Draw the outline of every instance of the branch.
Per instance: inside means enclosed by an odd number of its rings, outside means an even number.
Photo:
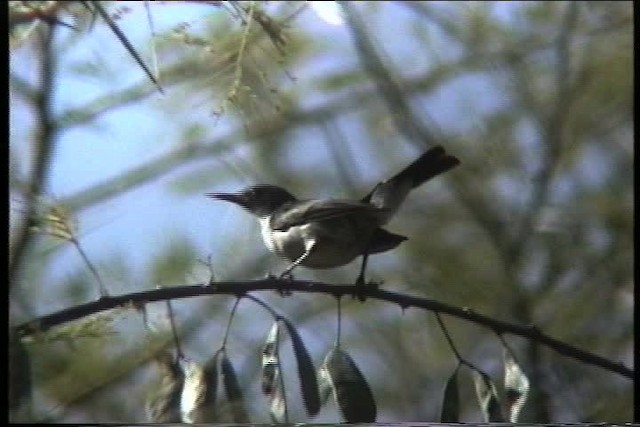
[[[16,330],[20,337],[46,331],[50,328],[100,312],[120,307],[132,307],[151,302],[208,295],[231,295],[242,296],[248,292],[269,290],[284,291],[296,291],[328,294],[337,297],[359,294],[369,298],[397,304],[404,309],[414,307],[437,313],[443,313],[481,325],[499,334],[510,334],[525,338],[546,346],[560,354],[583,362],[587,364],[594,365],[629,378],[633,378],[634,372],[621,363],[612,361],[572,346],[548,336],[534,326],[524,326],[498,320],[479,314],[468,308],[451,306],[434,300],[387,291],[372,287],[363,288],[352,285],[336,285],[317,282],[269,278],[260,280],[236,282],[229,281],[152,290],[104,298],[58,311],[38,318],[18,326]]]
[[[187,145],[181,145],[172,151],[146,163],[96,185],[80,191],[59,202],[72,211],[84,209],[139,186],[170,172],[186,162],[206,158],[214,159],[237,148],[239,143],[246,140],[245,128],[240,127],[223,136],[208,141]],[[354,108],[358,108],[375,100],[375,93],[368,90],[362,90],[345,96],[319,107],[304,109],[295,109],[284,113],[284,120],[274,120],[271,128],[263,130],[259,136],[264,137],[272,135],[277,136],[291,129],[313,124],[331,121]],[[120,99],[127,104],[151,93],[148,88],[145,93],[141,87],[137,89],[129,89],[118,94],[96,100],[93,104],[63,114],[60,118],[61,127],[65,129],[81,125],[100,114],[120,106],[116,100]],[[481,67],[481,61],[475,57],[468,57],[458,62],[442,64],[432,73],[403,81],[403,94],[417,94],[430,91],[448,79],[454,77],[459,69],[475,69]],[[163,71],[165,86],[170,82],[171,74]],[[90,112],[84,115],[81,110]]]
[[[348,23],[348,27],[352,34],[359,59],[363,67],[371,76],[379,93],[386,104],[398,132],[405,136],[408,141],[420,146],[435,146],[438,141],[427,127],[423,125],[412,110],[411,106],[407,101],[399,85],[394,77],[384,64],[374,45],[366,33],[363,23],[353,5],[347,1],[339,1]]]
[[[151,71],[144,62],[124,33],[100,4],[98,1],[83,1],[82,3],[88,10],[92,11],[90,4],[91,4],[96,12],[102,17],[105,22],[135,61],[143,70],[147,76],[156,86],[160,93],[165,94],[160,84]]]
[[[414,112],[410,103],[407,99],[407,92],[395,80],[392,74],[387,68],[366,32],[365,26],[354,7],[349,1],[340,2],[346,15],[359,59],[363,67],[371,77],[394,122],[396,130],[410,142],[417,146],[434,145],[439,141],[445,141],[449,139],[438,130],[435,123],[423,112],[420,116]],[[498,210],[492,207],[491,203],[478,192],[473,194],[455,181],[449,180],[456,197],[469,211],[480,227],[485,231],[501,257],[505,265],[505,271],[510,272],[510,264],[507,250],[508,236],[497,224],[504,223]]]
[[[58,130],[52,118],[52,99],[54,88],[54,82],[56,70],[53,43],[56,25],[47,25],[42,28],[41,46],[42,50],[39,67],[40,89],[33,93],[33,102],[36,113],[36,120],[38,127],[33,145],[34,155],[34,162],[25,195],[25,202],[26,206],[24,217],[17,229],[16,236],[10,244],[9,269],[9,286],[15,285],[17,276],[22,264],[24,257],[33,241],[33,234],[30,229],[37,207],[37,199],[42,192],[48,175],[56,136]]]
[[[80,191],[60,201],[70,210],[74,211],[87,208],[164,175],[185,162],[224,154],[237,147],[239,142],[246,140],[245,127],[241,127],[217,139],[187,146],[182,145],[169,153],[124,173],[117,177]],[[288,111],[283,116],[286,120],[275,120],[276,124],[261,135],[278,135],[294,128],[331,121],[354,108],[360,108],[376,100],[377,90],[364,89],[359,91],[355,91],[318,107]],[[481,55],[471,54],[453,62],[437,64],[429,71],[417,77],[406,78],[399,82],[398,89],[406,96],[415,96],[429,92],[465,71],[481,70],[488,64],[504,61],[506,49]],[[86,124],[101,114],[142,99],[154,92],[144,81],[127,89],[101,97],[86,105],[63,113],[57,119],[60,129],[66,130]],[[165,86],[180,82],[179,76],[196,65],[189,63],[177,64],[162,71]],[[23,89],[27,88],[19,78],[12,76],[10,83]],[[525,54],[533,54],[546,45],[536,46]]]
[[[571,63],[570,48],[574,35],[578,11],[578,2],[567,3],[562,26],[555,48],[557,57],[557,69],[555,75],[556,97],[551,105],[540,105],[530,91],[527,81],[530,77],[522,75],[522,69],[517,68],[519,81],[518,88],[523,92],[523,106],[529,109],[541,132],[543,138],[541,150],[542,166],[535,176],[534,185],[527,205],[523,210],[524,214],[512,239],[511,246],[509,252],[514,263],[519,262],[530,239],[536,222],[540,213],[547,203],[565,142],[563,136],[563,132],[566,125],[570,110],[577,94],[574,76],[575,72],[570,67]]]

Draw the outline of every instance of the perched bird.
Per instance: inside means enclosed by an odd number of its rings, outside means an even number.
[[[432,178],[457,166],[460,162],[457,158],[446,153],[443,147],[437,146],[428,150],[412,163],[393,177],[376,185],[361,201],[338,199],[317,199],[299,200],[288,191],[278,186],[263,184],[248,187],[238,193],[206,193],[208,197],[231,202],[240,206],[257,217],[260,223],[263,241],[270,251],[292,262],[280,277],[288,276],[298,264],[313,269],[325,269],[346,265],[362,254],[363,260],[356,284],[363,284],[368,255],[391,250],[408,238],[388,232],[381,227],[387,223],[405,199],[410,190]]]

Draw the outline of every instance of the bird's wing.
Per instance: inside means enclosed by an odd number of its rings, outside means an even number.
[[[272,215],[271,226],[274,230],[285,230],[291,227],[307,223],[320,221],[353,215],[358,216],[362,216],[376,222],[387,215],[387,210],[362,202],[346,200],[329,199],[327,200],[318,200],[298,201],[285,204]]]

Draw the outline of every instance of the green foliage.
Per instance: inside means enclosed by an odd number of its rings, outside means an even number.
[[[197,261],[211,255],[213,270],[226,280],[262,277],[283,267],[262,246],[258,229],[241,213],[227,217],[221,207],[178,214],[182,202],[218,187],[239,188],[258,180],[278,183],[303,196],[361,195],[424,149],[424,141],[410,141],[395,120],[403,110],[387,103],[355,52],[348,25],[332,30],[306,5],[295,2],[180,2],[203,11],[194,19],[177,14],[172,27],[156,28],[155,46],[142,34],[126,34],[146,64],[157,58],[158,78],[167,94],[161,97],[116,41],[107,47],[96,33],[112,35],[100,19],[91,32],[87,9],[50,1],[44,14],[77,25],[79,32],[54,24],[53,67],[43,73],[47,21],[28,10],[11,17],[11,260],[22,224],[43,226],[28,216],[31,198],[46,190],[66,198],[79,221],[77,237],[113,295],[135,290],[208,282],[207,274],[192,276]],[[410,239],[395,250],[371,257],[369,275],[383,280],[382,288],[427,297],[520,324],[531,324],[572,345],[628,363],[633,349],[633,145],[632,2],[572,2],[476,3],[382,2],[355,8],[415,118],[463,162],[454,172],[414,191],[387,228]],[[498,369],[477,377],[482,408],[462,371],[451,374],[452,353],[435,325],[411,309],[404,312],[371,302],[343,301],[343,339],[353,352],[367,352],[366,381],[349,355],[337,349],[326,362],[319,392],[309,371],[333,335],[334,299],[298,293],[286,299],[268,294],[294,322],[286,322],[296,364],[280,359],[284,377],[300,380],[303,400],[287,407],[292,422],[306,421],[332,393],[348,419],[355,404],[364,405],[362,421],[380,417],[403,421],[477,421],[496,418]],[[151,338],[133,307],[62,326],[25,343],[32,382],[35,421],[129,423],[144,420],[147,362],[168,346],[167,330]],[[526,398],[519,420],[541,423],[587,420],[597,422],[630,422],[633,406],[630,381],[612,381],[610,374],[540,349],[535,343],[517,341],[517,359],[504,361],[505,414],[512,418],[516,400]],[[95,280],[74,246],[29,233],[19,272],[10,282],[11,324],[96,299]],[[262,316],[239,308],[244,327],[228,344],[234,349],[215,358],[218,402],[226,387],[229,419],[268,422],[269,412],[259,391]],[[184,298],[175,304],[184,352],[195,360],[210,360],[228,311],[222,303]],[[491,332],[462,321],[446,322],[458,351],[467,359],[498,367],[500,342]],[[86,224],[101,223],[111,210],[134,218],[163,219],[160,243],[149,245],[144,231],[111,223],[87,231]],[[142,2],[139,16],[120,12],[116,2],[102,4],[122,29],[149,26]],[[358,266],[296,273],[299,277],[348,284]],[[166,189],[180,194],[169,194],[162,209],[144,210],[133,191],[165,194]],[[106,149],[125,150],[140,163],[124,167],[101,157]],[[40,75],[52,77],[52,111],[43,115],[45,80]],[[151,3],[151,14],[170,14],[176,5]],[[168,387],[173,410],[180,382],[171,376]],[[100,84],[75,96],[74,80]],[[81,167],[87,158],[101,160],[93,175]],[[165,421],[180,422],[181,413],[161,410]],[[117,243],[117,254],[100,252],[102,242]],[[194,229],[203,215],[212,229]],[[337,421],[323,410],[320,422]],[[359,384],[341,382],[346,372]],[[115,78],[127,87],[113,91]],[[145,260],[134,266],[133,253]],[[297,329],[309,334],[304,344]],[[40,168],[30,162],[44,158]]]

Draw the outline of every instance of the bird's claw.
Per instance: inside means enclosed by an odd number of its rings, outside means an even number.
[[[284,271],[279,277],[279,279],[283,280],[287,280],[291,281],[294,280],[294,277],[291,271]]]
[[[294,280],[294,277],[291,271],[285,271],[277,278],[280,280],[285,280],[290,281]],[[283,297],[290,296],[292,293],[292,291],[288,289],[285,289],[281,287],[280,286],[277,290],[277,292]]]
[[[363,276],[359,276],[356,280],[355,285],[355,289],[353,294],[353,298],[356,298],[363,303],[366,299],[366,295],[367,291],[377,290],[381,283],[372,281],[366,283]]]

